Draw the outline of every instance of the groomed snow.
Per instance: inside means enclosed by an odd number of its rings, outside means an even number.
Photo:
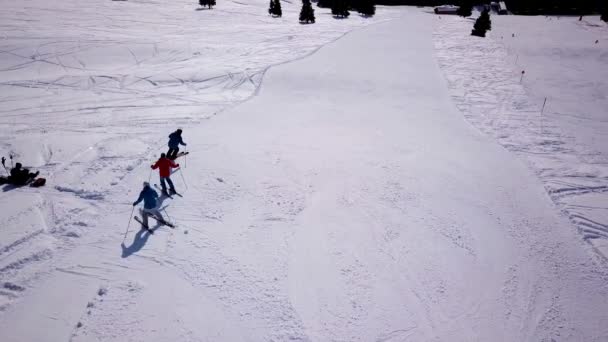
[[[601,341],[607,339],[608,274],[548,195],[537,175],[523,161],[469,124],[455,105],[453,93],[438,63],[441,58],[434,33],[437,17],[417,8],[380,8],[375,19],[332,20],[327,10],[317,10],[317,24],[302,26],[295,21],[300,4],[283,2],[283,19],[268,18],[265,1],[220,1],[213,11],[195,11],[192,2],[64,2],[49,15],[48,2],[36,0],[19,4],[3,1],[2,25],[8,33],[2,43],[2,144],[27,164],[40,168],[50,181],[46,189],[16,189],[1,193],[0,234],[0,335],[3,341],[456,341]],[[139,230],[134,220],[125,238],[125,229],[142,182],[151,176],[149,165],[166,143],[166,135],[181,125],[191,155],[178,160],[183,168],[171,177],[182,195],[162,203],[177,228],[159,227],[152,236]]]
[[[570,219],[583,238],[589,242],[604,263],[608,260],[608,137],[608,120],[606,116],[608,105],[608,25],[595,16],[586,16],[580,22],[578,17],[560,17],[492,16],[493,30],[488,33],[488,39],[477,39],[468,35],[473,23],[471,19],[444,16],[436,21],[435,38],[438,60],[448,80],[451,94],[458,107],[471,123],[525,160],[538,175],[553,200]]]

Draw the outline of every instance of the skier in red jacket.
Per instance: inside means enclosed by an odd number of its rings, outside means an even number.
[[[174,185],[170,177],[171,173],[171,169],[179,167],[179,164],[176,164],[171,160],[166,157],[165,153],[162,153],[160,158],[154,165],[150,165],[152,169],[159,169],[160,180],[163,194],[169,196],[166,186],[165,181],[169,184],[171,193],[174,194],[176,193]]]

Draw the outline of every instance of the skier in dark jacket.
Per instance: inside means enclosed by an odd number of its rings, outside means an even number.
[[[186,146],[187,144],[183,142],[182,135],[181,137],[182,131],[181,129],[177,129],[177,130],[169,135],[169,140],[168,145],[169,149],[166,155],[168,159],[175,160],[179,151],[179,145],[181,145]]]
[[[145,226],[148,227],[148,218],[150,215],[164,221],[164,219],[158,208],[158,194],[155,190],[151,188],[148,182],[143,182],[143,188],[137,200],[133,203],[133,207],[139,204],[143,200],[144,204],[144,208],[141,212],[142,216],[142,221]]]
[[[22,163],[16,163],[14,168],[10,172],[9,182],[15,185],[25,185],[28,181],[37,177],[39,173],[39,170],[35,173],[30,173],[28,169],[22,167]]]

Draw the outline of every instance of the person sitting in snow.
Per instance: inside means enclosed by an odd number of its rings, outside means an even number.
[[[167,196],[169,196],[167,190],[165,180],[169,184],[171,193],[172,194],[176,193],[173,182],[170,178],[171,173],[171,169],[179,167],[179,164],[174,163],[173,161],[166,157],[165,153],[161,153],[160,159],[153,165],[151,165],[151,169],[159,169],[159,173],[162,190],[162,193]]]
[[[142,217],[142,221],[145,227],[149,227],[148,224],[148,217],[151,215],[156,218],[160,220],[165,221],[160,212],[158,208],[159,205],[157,200],[159,196],[157,192],[152,188],[148,182],[143,182],[143,188],[137,200],[133,203],[133,207],[139,204],[143,200],[144,204],[144,208],[141,212]]]
[[[167,153],[167,158],[172,159],[170,160],[175,160],[179,151],[179,145],[187,146],[187,145],[183,140],[181,134],[182,134],[182,130],[181,129],[177,129],[177,130],[169,135],[169,140],[168,145],[169,149]]]
[[[10,173],[9,182],[15,185],[25,185],[29,181],[37,177],[40,171],[34,173],[30,173],[28,169],[22,167],[22,163],[16,163],[14,168],[11,169]]]

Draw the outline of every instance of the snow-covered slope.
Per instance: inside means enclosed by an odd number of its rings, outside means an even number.
[[[44,168],[53,184],[39,192],[21,188],[0,194],[4,206],[15,210],[3,213],[0,279],[4,284],[0,331],[5,341],[286,341],[447,341],[604,340],[608,335],[603,319],[608,310],[607,275],[601,265],[596,265],[570,226],[553,205],[536,176],[512,154],[469,126],[454,106],[436,59],[432,37],[434,17],[416,8],[380,10],[377,18],[402,17],[355,31],[298,61],[274,67],[248,85],[217,86],[208,98],[196,96],[208,90],[176,81],[166,84],[153,80],[161,90],[152,94],[132,88],[126,95],[130,108],[80,108],[96,91],[62,90],[42,109],[67,102],[67,114],[4,115],[7,129],[26,119],[19,134],[2,136],[15,151],[40,151],[34,141],[45,142],[52,153]],[[134,221],[124,233],[141,182],[150,178],[149,164],[164,145],[165,135],[180,124],[191,153],[173,179],[183,196],[165,200],[166,213],[178,228],[159,227],[152,236],[139,230]],[[288,55],[275,55],[264,40],[226,34],[215,41],[208,64],[241,56],[233,65],[238,70],[263,49],[271,62],[259,64],[261,72],[269,65],[302,56],[356,26],[370,23],[360,18],[334,20],[319,12],[317,25],[291,26],[298,6],[294,3],[282,26],[260,33],[260,37],[292,28],[295,35],[309,33],[310,45]],[[260,0],[257,9],[228,1],[213,29],[219,35],[251,20],[262,30],[270,24]],[[63,119],[68,127],[53,139],[36,123],[36,116]],[[37,110],[27,87],[2,102]],[[137,33],[138,25],[124,31],[141,39],[166,20],[138,15],[151,25]],[[207,70],[201,61],[182,69],[182,80]],[[200,14],[183,2],[157,4],[161,8]],[[100,104],[110,101],[120,83],[100,91]],[[151,72],[183,61],[179,58],[172,62],[145,66]],[[172,23],[177,32],[192,23],[183,18]],[[104,112],[114,119],[110,127],[121,135],[107,133]],[[223,112],[212,117],[212,98]],[[157,87],[144,80],[135,87]],[[175,102],[167,102],[164,94],[175,94]],[[218,25],[231,17],[235,25]],[[253,94],[249,101],[231,106]],[[17,135],[23,143],[12,143]]]
[[[472,20],[446,16],[436,20],[435,38],[438,58],[448,80],[452,95],[458,107],[474,125],[526,160],[537,173],[551,197],[568,216],[581,233],[581,237],[589,241],[599,257],[608,260],[608,144],[608,122],[606,110],[608,106],[608,25],[595,16],[584,17],[582,21],[574,17],[545,17],[493,16],[493,29],[485,40],[469,36]]]
[[[399,11],[380,9],[378,19],[354,17],[346,21],[328,20],[327,10],[317,12],[320,21],[314,25],[300,25],[297,21],[300,4],[284,2],[284,18],[272,18],[267,15],[267,2],[260,0],[246,2],[224,1],[212,11],[198,10],[194,1],[127,1],[67,0],[60,3],[37,0],[27,0],[22,2],[0,1],[0,24],[2,35],[0,45],[0,153],[7,158],[10,152],[16,160],[39,170],[48,179],[47,187],[39,190],[3,188],[1,194],[0,282],[7,282],[7,290],[0,292],[0,309],[5,310],[22,297],[23,293],[45,271],[52,269],[63,252],[83,244],[83,239],[102,240],[115,233],[116,228],[126,226],[127,213],[120,210],[120,223],[106,220],[112,203],[128,204],[141,184],[125,182],[130,175],[141,171],[165,144],[167,134],[178,126],[188,127],[198,124],[253,95],[259,86],[264,72],[270,66],[303,57],[354,28],[396,17]]]

